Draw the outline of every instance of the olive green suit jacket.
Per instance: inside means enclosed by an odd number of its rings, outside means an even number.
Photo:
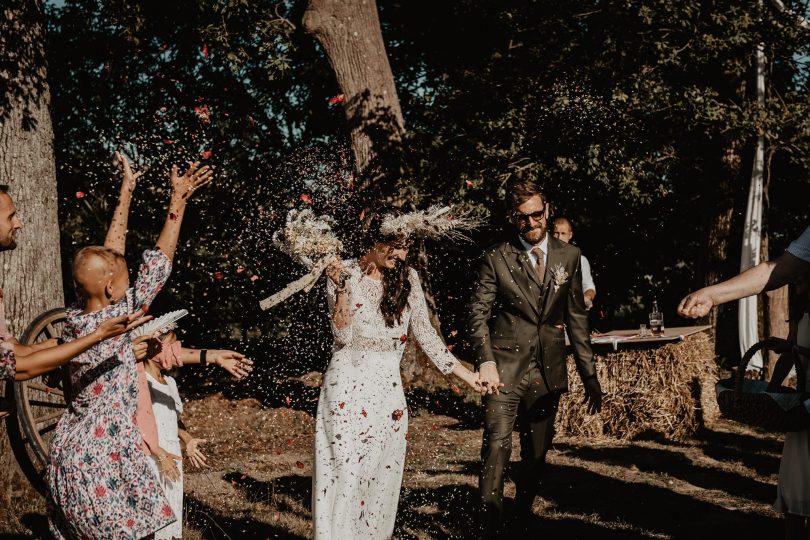
[[[583,381],[596,375],[582,288],[581,255],[579,248],[549,236],[545,276],[541,283],[529,257],[516,235],[513,240],[497,244],[485,250],[474,289],[468,306],[470,332],[477,364],[493,360],[497,365],[503,392],[510,392],[520,382],[533,360],[538,360],[549,392],[565,392],[568,387],[566,360],[565,327],[567,327],[578,371]]]

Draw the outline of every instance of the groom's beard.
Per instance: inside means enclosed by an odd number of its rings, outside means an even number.
[[[536,227],[532,227],[527,225],[527,226],[520,230],[520,234],[524,240],[530,244],[534,245],[540,243],[543,239],[546,233],[546,227],[542,226]]]

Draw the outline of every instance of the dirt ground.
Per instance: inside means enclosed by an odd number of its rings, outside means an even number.
[[[623,442],[558,437],[549,456],[547,479],[535,504],[531,538],[558,534],[567,538],[780,538],[782,533],[779,515],[772,510],[781,449],[780,438],[758,434],[721,420],[687,442],[647,441]],[[197,436],[208,439],[209,468],[201,472],[190,471],[186,477],[186,538],[226,539],[311,538],[309,490],[312,461],[314,402],[299,409],[285,406],[269,408],[254,399],[230,400],[218,394],[187,402],[185,422]],[[395,537],[406,539],[474,538],[476,490],[481,431],[476,422],[463,418],[465,411],[438,415],[427,406],[415,411],[409,427],[409,449]],[[42,500],[23,490],[9,503],[0,538],[39,537],[45,524]],[[510,481],[506,490],[509,504],[515,488]]]

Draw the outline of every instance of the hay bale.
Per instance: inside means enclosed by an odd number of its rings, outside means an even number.
[[[562,397],[556,423],[557,433],[574,436],[607,437],[628,441],[643,435],[660,436],[673,440],[681,440],[694,434],[708,420],[717,416],[717,408],[714,396],[716,373],[711,340],[704,332],[690,337],[681,342],[654,347],[627,349],[596,356],[598,377],[605,393],[602,410],[598,415],[588,415],[584,401],[584,390],[571,357],[568,363],[570,392]]]

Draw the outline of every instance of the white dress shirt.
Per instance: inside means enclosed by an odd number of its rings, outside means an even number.
[[[537,259],[536,255],[532,251],[534,248],[539,247],[543,254],[544,260],[543,259],[544,265],[547,263],[548,243],[548,234],[546,234],[541,242],[538,244],[533,245],[529,243],[521,236],[518,237],[523,247],[528,254],[533,267],[537,265]]]
[[[588,260],[583,254],[581,257],[582,283],[582,287],[583,293],[588,290],[592,290],[596,293],[595,283],[592,276],[591,271],[590,265]]]

